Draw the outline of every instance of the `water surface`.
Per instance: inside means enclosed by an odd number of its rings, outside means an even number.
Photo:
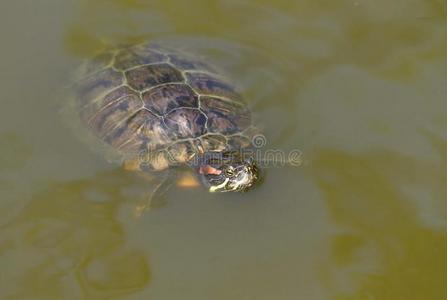
[[[2,104],[0,126],[0,299],[415,299],[446,299],[447,221],[446,189],[447,117],[445,99],[447,88],[446,2],[433,0],[285,1],[180,1],[104,0],[86,1],[26,0],[0,3],[2,46],[0,51]],[[108,44],[138,39],[170,39],[181,41],[203,57],[224,68],[241,89],[264,132],[270,149],[303,151],[305,162],[301,167],[268,168],[263,185],[243,195],[211,195],[201,190],[169,190],[164,205],[135,218],[135,208],[146,200],[150,185],[145,180],[110,163],[74,134],[59,111],[67,101],[66,88],[75,65]]]

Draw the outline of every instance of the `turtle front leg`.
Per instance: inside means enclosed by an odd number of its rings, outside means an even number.
[[[162,207],[165,203],[164,196],[168,189],[174,184],[178,187],[191,189],[199,187],[200,183],[196,176],[193,175],[190,171],[186,171],[178,173],[175,173],[168,170],[155,173],[149,173],[141,169],[139,159],[134,160],[126,160],[123,164],[123,168],[128,171],[136,172],[140,176],[153,185],[153,187],[147,198],[136,206],[134,210],[134,216],[139,219],[144,213],[154,207]]]
[[[133,160],[127,160],[123,162],[123,167],[126,171],[130,171],[135,172],[146,181],[153,186],[147,197],[143,200],[139,202],[136,206],[134,210],[134,214],[135,218],[140,218],[144,212],[149,211],[152,207],[156,207],[163,206],[165,201],[163,199],[164,194],[172,185],[172,180],[169,180],[170,175],[168,171],[157,173],[152,174],[142,170],[140,166],[140,161],[137,159]]]
[[[141,201],[134,209],[134,214],[136,218],[140,218],[146,211],[150,211],[151,208],[161,207],[161,206],[165,205],[166,201],[164,198],[165,194],[169,188],[173,185],[173,181],[172,181],[168,172],[164,172],[158,176],[151,175],[145,172],[139,172],[147,181],[153,184],[152,190],[149,193],[145,200]]]
[[[200,184],[196,177],[191,174],[190,172],[186,172],[179,175],[175,176],[168,171],[164,171],[160,176],[156,176],[149,174],[145,172],[139,172],[145,178],[152,182],[157,182],[155,186],[149,195],[146,201],[137,206],[135,210],[135,215],[138,219],[145,211],[149,211],[153,207],[159,207],[163,206],[166,202],[164,198],[166,193],[175,183],[177,187],[184,188],[196,188],[200,186]],[[154,206],[154,201],[156,203]]]

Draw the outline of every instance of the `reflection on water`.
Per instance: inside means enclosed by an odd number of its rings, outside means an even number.
[[[447,261],[445,254],[447,250],[447,223],[445,219],[446,210],[444,201],[446,193],[445,188],[446,173],[445,156],[447,148],[447,142],[436,137],[433,142],[441,157],[438,162],[428,162],[386,151],[373,151],[364,155],[352,155],[345,152],[330,149],[322,150],[317,154],[314,171],[318,185],[324,193],[331,215],[339,226],[339,232],[332,237],[331,256],[322,267],[322,278],[330,288],[336,291],[338,299],[441,299],[447,295],[444,283]],[[424,201],[424,197],[431,200],[429,204]]]
[[[25,0],[0,4],[5,24],[0,31],[11,39],[0,49],[3,69],[0,85],[5,100],[0,111],[0,299],[246,299],[446,299],[447,291],[443,284],[446,273],[447,223],[445,154],[447,150],[447,121],[445,101],[447,72],[446,3],[436,0],[393,1],[383,0],[218,1],[104,0],[87,1]],[[242,90],[268,140],[268,146],[286,151],[297,148],[303,151],[306,165],[298,169],[269,169],[263,185],[247,194],[215,196],[200,191],[170,190],[165,206],[145,214],[136,222],[131,213],[148,192],[146,183],[118,169],[112,171],[103,158],[81,142],[62,123],[55,112],[66,99],[57,92],[79,59],[87,57],[109,44],[142,39],[166,39],[176,41],[223,68]]]
[[[94,298],[106,299],[135,292],[147,286],[150,281],[150,268],[148,264],[147,253],[143,253],[126,245],[126,240],[122,226],[116,219],[118,207],[125,199],[125,190],[129,185],[131,179],[124,176],[119,172],[106,172],[90,178],[75,181],[52,183],[42,192],[35,194],[28,205],[9,223],[0,228],[1,233],[0,254],[2,258],[2,274],[8,275],[10,284],[2,287],[1,295],[3,299],[71,299]]]

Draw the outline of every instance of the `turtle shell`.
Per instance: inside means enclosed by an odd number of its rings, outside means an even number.
[[[80,78],[75,85],[75,94],[77,110],[82,121],[95,136],[118,151],[124,160],[137,159],[141,170],[162,170],[171,166],[185,164],[196,155],[210,151],[239,150],[250,145],[251,116],[249,110],[236,89],[211,66],[186,53],[164,47],[158,44],[141,44],[119,48],[105,52],[88,61],[80,68]]]

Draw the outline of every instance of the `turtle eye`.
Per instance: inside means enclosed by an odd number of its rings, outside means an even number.
[[[225,174],[228,176],[232,176],[235,174],[235,170],[234,167],[230,166],[225,169]]]

